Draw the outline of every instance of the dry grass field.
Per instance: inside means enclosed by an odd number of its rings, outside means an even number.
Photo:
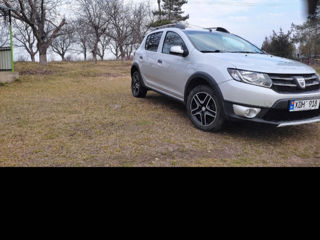
[[[189,121],[183,105],[156,93],[149,92],[146,99],[136,99],[131,96],[130,85],[130,62],[114,62],[101,62],[97,65],[88,62],[78,63],[52,63],[43,69],[38,64],[18,63],[17,68],[21,75],[20,80],[12,84],[0,86],[0,166],[149,166],[277,166],[320,166],[320,124],[278,129],[265,126],[239,123],[228,124],[222,133],[206,133],[195,129]]]

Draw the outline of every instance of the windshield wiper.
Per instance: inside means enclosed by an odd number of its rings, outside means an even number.
[[[208,50],[204,50],[200,52],[205,53],[222,53],[222,51],[220,50],[216,50],[212,51]]]
[[[252,54],[264,54],[262,53],[256,52],[242,51],[235,51],[233,52],[229,52],[232,53],[239,53]]]

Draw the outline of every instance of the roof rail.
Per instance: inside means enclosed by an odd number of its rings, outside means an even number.
[[[216,30],[217,31],[226,33],[230,33],[227,29],[220,27],[212,27],[208,28],[203,28],[210,31],[211,32],[213,31],[211,30]]]
[[[152,32],[153,31],[166,28],[173,28],[186,29],[185,25],[181,23],[176,23],[178,24],[170,24],[164,25],[157,27],[151,28]]]

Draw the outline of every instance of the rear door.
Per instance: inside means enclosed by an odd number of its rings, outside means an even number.
[[[141,73],[145,82],[147,86],[153,87],[157,87],[158,86],[157,82],[159,82],[159,67],[158,62],[159,56],[159,52],[158,52],[161,39],[162,39],[163,31],[153,33],[148,36],[145,43],[145,53],[141,56],[140,57],[141,63],[142,61],[141,68]]]

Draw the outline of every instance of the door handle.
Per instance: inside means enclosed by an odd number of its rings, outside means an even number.
[[[158,60],[158,63],[161,64],[163,63],[162,60]]]
[[[143,58],[144,57],[140,56],[140,59],[143,60]]]

